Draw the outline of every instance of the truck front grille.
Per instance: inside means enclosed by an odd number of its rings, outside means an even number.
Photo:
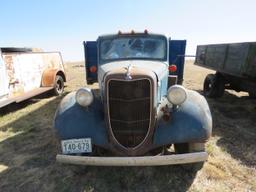
[[[110,80],[108,84],[108,107],[110,127],[116,140],[122,145],[127,148],[133,148],[142,143],[146,136],[149,130],[150,125],[151,109],[151,87],[149,79],[140,79],[138,80],[129,81],[121,80]]]

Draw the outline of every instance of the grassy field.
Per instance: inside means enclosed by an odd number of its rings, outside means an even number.
[[[43,191],[221,191],[242,191],[247,192],[256,190],[256,100],[249,99],[246,93],[238,93],[231,91],[226,91],[224,97],[215,100],[211,99],[208,100],[213,116],[213,134],[211,138],[207,143],[207,150],[209,154],[209,159],[199,171],[192,171],[183,166],[143,167],[91,167],[67,165],[56,163],[55,160],[56,151],[54,134],[52,127],[53,117],[58,104],[62,98],[57,97],[53,97],[47,94],[30,100],[15,106],[11,106],[7,109],[1,110],[0,117],[0,191],[22,191],[26,192]],[[187,62],[185,69],[185,79],[184,86],[202,93],[202,85],[204,78],[210,71],[193,65],[192,62]],[[85,85],[85,80],[84,69],[81,63],[67,63],[67,71],[69,75],[76,78],[67,83],[65,94],[78,88]]]

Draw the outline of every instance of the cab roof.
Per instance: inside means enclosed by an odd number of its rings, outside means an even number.
[[[98,39],[105,38],[118,37],[118,36],[122,37],[123,35],[123,37],[132,36],[142,36],[146,35],[145,36],[149,35],[156,36],[161,36],[166,38],[166,36],[162,34],[148,33],[148,31],[146,30],[143,32],[136,32],[132,30],[131,32],[124,32],[118,31],[118,33],[114,34],[108,34],[99,36]]]

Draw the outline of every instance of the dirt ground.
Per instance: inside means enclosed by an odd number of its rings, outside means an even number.
[[[249,99],[246,93],[237,93],[233,91],[226,91],[224,97],[217,99],[208,99],[213,118],[213,134],[211,138],[207,143],[207,150],[209,154],[209,158],[200,170],[191,170],[179,165],[173,166],[151,167],[93,167],[77,166],[60,164],[55,162],[56,149],[52,125],[54,114],[58,104],[62,98],[52,96],[47,94],[30,100],[15,106],[11,106],[1,111],[0,116],[0,191],[22,191],[26,192],[43,191],[140,191],[235,191],[256,191],[256,100]],[[185,78],[184,86],[202,93],[202,85],[205,75],[212,72],[196,66],[188,61],[185,66]],[[85,80],[84,69],[81,63],[68,63],[68,74],[76,78],[67,83],[66,93],[85,85]]]

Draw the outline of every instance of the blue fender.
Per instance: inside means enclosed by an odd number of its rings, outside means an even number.
[[[204,142],[210,137],[212,130],[212,119],[210,110],[207,102],[205,98],[198,93],[194,91],[188,90],[187,93],[187,100],[179,107],[174,110],[171,114],[171,120],[165,121],[161,118],[157,123],[154,136],[153,141],[154,146],[161,146],[170,144],[175,143],[198,142]]]
[[[102,103],[99,98],[94,97],[93,103],[88,107],[83,107],[76,103],[75,98],[75,92],[72,92],[65,96],[62,100],[56,112],[54,122],[54,127],[56,130],[58,135],[61,140],[70,139],[91,138],[93,144],[104,147],[108,145],[107,129],[105,125],[104,114],[104,108]]]

